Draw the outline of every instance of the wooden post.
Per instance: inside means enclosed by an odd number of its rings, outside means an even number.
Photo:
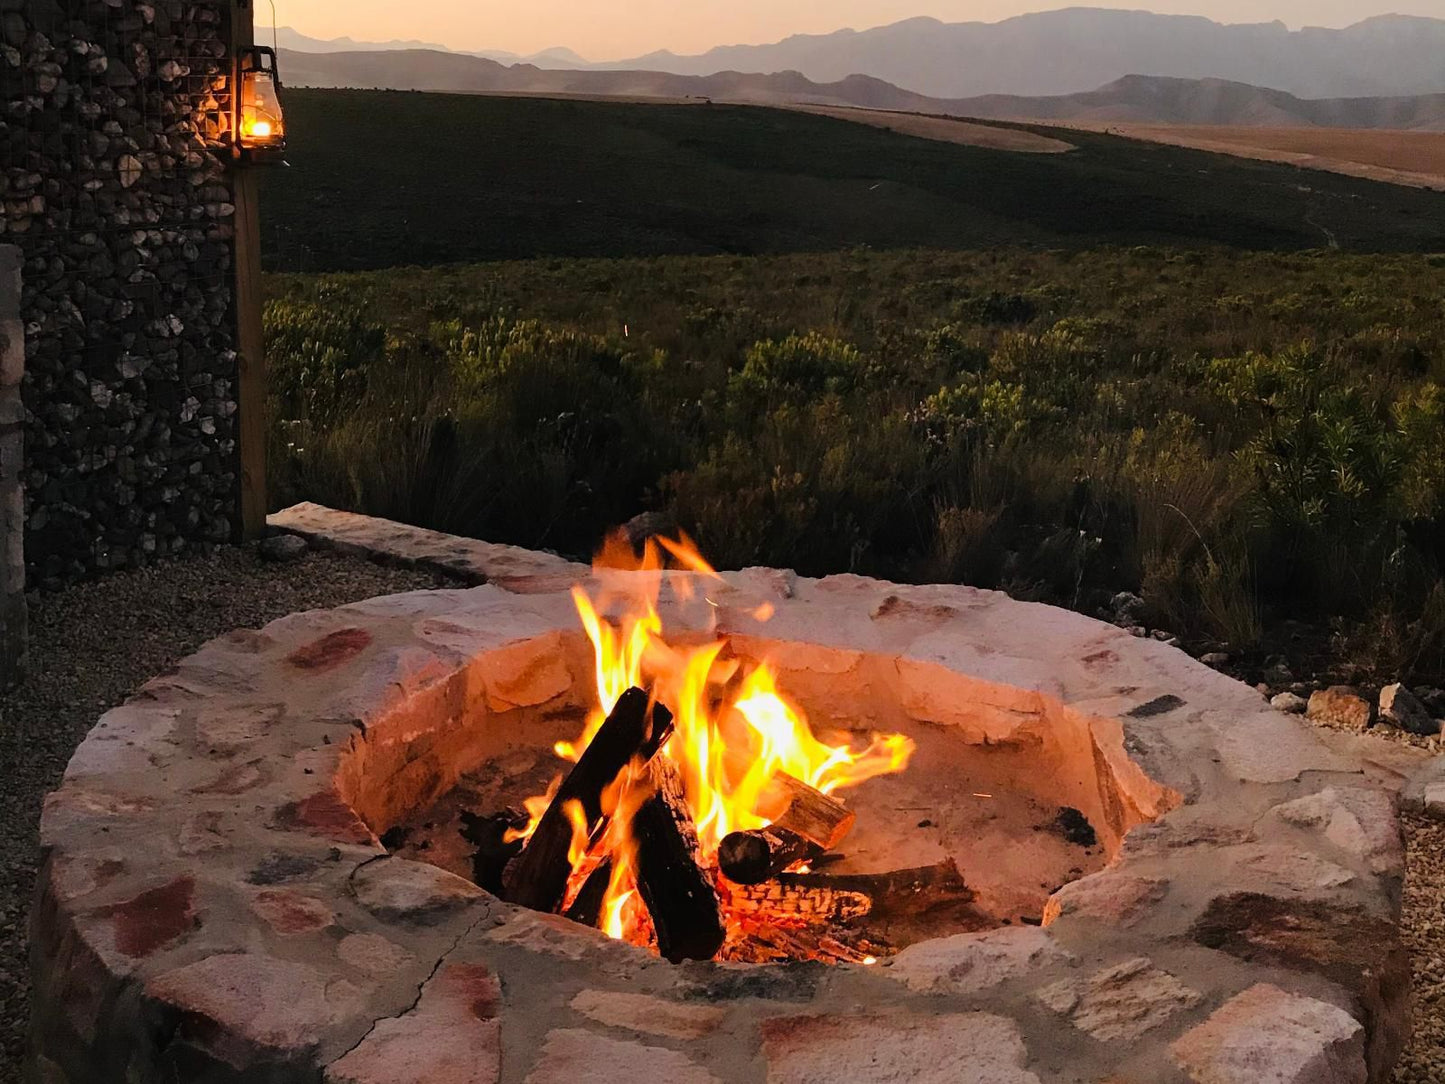
[[[235,307],[238,336],[237,388],[240,495],[240,536],[244,539],[255,539],[264,532],[268,510],[266,467],[267,433],[267,388],[262,321],[259,194],[255,167],[237,155],[232,170],[235,242]],[[239,78],[234,59],[236,50],[254,44],[254,11],[252,0],[231,0],[232,95],[239,97]]]
[[[15,246],[0,246],[0,691],[14,685],[23,677],[27,647],[27,614],[25,594],[23,462],[23,409],[20,390],[25,361],[21,304],[21,253]]]

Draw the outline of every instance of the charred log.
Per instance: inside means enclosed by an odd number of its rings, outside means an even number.
[[[875,874],[784,874],[764,885],[728,887],[732,911],[759,927],[807,928],[830,927],[835,931],[846,930],[875,944],[895,949],[942,932],[969,932],[990,928],[991,921],[973,907],[974,896],[951,859],[934,866]]]
[[[647,693],[634,688],[624,694],[560,787],[521,854],[508,866],[504,879],[505,896],[510,901],[539,911],[554,912],[561,907],[572,868],[568,857],[574,830],[565,810],[569,802],[579,802],[594,839],[605,820],[602,805],[603,794],[632,759],[652,757],[665,741],[674,723],[670,712],[661,705],[651,705]]]
[[[706,871],[699,865],[700,851],[695,825],[684,795],[682,778],[667,758],[656,758],[650,768],[652,792],[634,814],[631,828],[636,847],[637,887],[651,917],[661,955],[672,962],[713,959],[724,943],[725,935],[717,893]]]
[[[506,809],[499,813],[483,816],[464,811],[460,814],[462,838],[477,847],[473,857],[473,881],[480,887],[499,896],[503,890],[503,876],[508,865],[522,851],[522,840],[507,841],[508,834],[525,828],[528,818],[526,812],[518,809]]]
[[[601,917],[607,891],[611,881],[613,866],[611,858],[605,858],[588,876],[565,912],[565,916],[572,921],[594,928],[598,927]]]
[[[729,880],[742,885],[756,885],[772,879],[796,864],[813,860],[822,853],[814,842],[788,829],[774,825],[762,829],[731,833],[720,842],[718,853],[719,868]]]

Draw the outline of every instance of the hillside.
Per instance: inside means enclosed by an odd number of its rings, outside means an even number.
[[[930,96],[952,98],[1000,93],[1032,96],[1070,94],[1093,89],[1132,73],[1195,79],[1214,78],[1270,87],[1313,98],[1417,95],[1445,92],[1445,20],[1383,15],[1340,30],[1313,28],[1292,31],[1282,23],[1223,25],[1201,17],[1081,8],[1019,16],[997,23],[946,23],[924,17],[866,31],[842,30],[828,35],[799,35],[771,45],[724,47],[690,58],[662,52],[606,66],[621,69],[652,69],[684,74],[705,74],[722,70],[765,72],[795,70],[816,81],[831,82],[857,72]]]
[[[1237,126],[1374,128],[1445,131],[1445,93],[1414,97],[1306,100],[1283,92],[1219,80],[1193,80],[1130,75],[1092,92],[1050,97],[993,95],[964,99],[936,99],[917,94],[867,76],[850,76],[835,83],[819,84],[794,71],[768,75],[725,72],[699,77],[644,71],[559,70],[434,50],[411,49],[304,53],[282,50],[283,74],[290,85],[306,87],[417,90],[466,93],[506,93],[626,98],[697,99],[764,104],[838,105],[973,118]]]
[[[792,103],[849,105],[914,112],[950,112],[950,104],[909,92],[870,77],[852,76],[831,84],[817,84],[794,72],[762,75],[725,72],[702,76],[682,76],[652,71],[557,70],[524,63],[508,65],[485,58],[434,50],[412,49],[314,54],[281,50],[282,71],[288,85],[315,88],[417,90],[453,93],[498,93],[622,98],[707,99],[775,104]]]
[[[1305,99],[1280,91],[1215,79],[1193,80],[1132,75],[1091,92],[1051,97],[992,95],[946,103],[948,112],[979,118],[1011,118],[1079,122],[1114,122],[1283,128],[1306,127],[1365,129],[1390,129],[1445,132],[1445,93],[1419,96],[1329,99]]]
[[[1445,196],[1079,131],[1064,136],[1079,149],[1063,154],[1024,154],[930,141],[822,116],[754,107],[665,105],[350,91],[294,91],[288,101],[292,168],[265,174],[264,238],[271,267],[306,270],[379,267],[535,256],[814,251],[854,247],[1142,244],[1235,244],[1257,249],[1300,249],[1334,244],[1356,250],[1445,250]]]

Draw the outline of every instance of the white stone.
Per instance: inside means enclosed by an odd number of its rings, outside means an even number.
[[[1359,772],[1359,762],[1332,752],[1306,726],[1271,709],[1232,718],[1218,740],[1218,748],[1225,768],[1241,781],[1260,783],[1282,783],[1298,779],[1304,772]]]
[[[1291,692],[1283,692],[1271,698],[1270,705],[1276,710],[1288,714],[1304,714],[1308,707],[1307,700]]]
[[[525,1084],[639,1084],[655,1081],[662,1084],[717,1084],[717,1078],[681,1053],[663,1048],[607,1038],[578,1029],[558,1029],[548,1033],[539,1060],[525,1079]]]
[[[1176,1014],[1198,1004],[1202,997],[1166,972],[1153,967],[1150,960],[1140,957],[1098,972],[1086,979],[1069,979],[1045,988],[1037,995],[1039,1001],[1055,1012],[1068,1016],[1073,1025],[1101,1042],[1130,1041],[1163,1024]]]
[[[1427,785],[1424,792],[1424,807],[1426,812],[1435,817],[1445,819],[1445,782],[1440,782]]]
[[[978,992],[1037,970],[1072,961],[1073,957],[1059,946],[1047,931],[1036,927],[1021,926],[1001,929],[981,934],[966,934],[922,942],[906,949],[891,960],[880,972],[902,982],[915,991],[927,993],[969,993]]]
[[[1002,1016],[980,1013],[930,1015],[902,1014],[804,1016],[768,1020],[763,1027],[768,1084],[927,1084],[1041,1084],[1039,1077],[1026,1069],[1028,1055],[1016,1023]]]
[[[1257,985],[1234,998],[1171,1046],[1172,1054],[1194,1084],[1366,1084],[1368,1073],[1365,1058],[1365,1034],[1362,1025],[1337,1006],[1287,992],[1269,984]]]
[[[1278,887],[1302,894],[1310,894],[1343,886],[1355,880],[1355,874],[1349,870],[1314,854],[1285,846],[1261,845],[1244,848],[1241,864],[1242,868],[1262,877]]]
[[[476,901],[489,898],[487,893],[464,879],[431,865],[388,856],[364,863],[353,875],[351,883],[356,899],[367,910],[382,920],[420,925],[432,925]]]
[[[716,1030],[726,1014],[723,1009],[711,1006],[679,1003],[645,995],[593,989],[581,991],[570,1003],[572,1009],[597,1022],[608,1026],[683,1040],[696,1040]]]
[[[1384,792],[1371,789],[1330,787],[1316,793],[1276,807],[1272,814],[1290,825],[1318,831],[1330,842],[1352,856],[1366,863],[1373,873],[1397,872],[1403,864],[1403,845],[1392,801]]]

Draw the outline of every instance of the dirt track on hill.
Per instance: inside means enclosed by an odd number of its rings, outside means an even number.
[[[1065,153],[1076,149],[1071,143],[1026,131],[996,127],[953,118],[846,107],[814,105],[787,105],[782,107],[880,128],[927,139],[989,149],[1029,153]]]

